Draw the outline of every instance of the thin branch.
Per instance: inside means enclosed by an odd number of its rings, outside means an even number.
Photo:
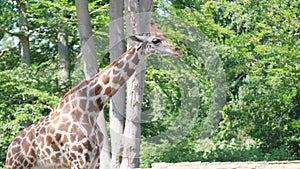
[[[19,36],[24,36],[27,34],[24,32],[11,32],[4,29],[0,27],[0,32],[3,32],[9,34],[9,35],[14,36],[21,37]]]
[[[0,32],[3,32],[11,35],[14,34],[0,27]]]
[[[0,55],[1,58],[4,54],[6,52],[10,50],[9,48],[4,48],[6,49],[1,50]]]

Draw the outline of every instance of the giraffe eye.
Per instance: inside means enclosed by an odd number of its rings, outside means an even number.
[[[153,42],[151,43],[158,44],[162,41],[160,39],[155,38],[151,41]]]

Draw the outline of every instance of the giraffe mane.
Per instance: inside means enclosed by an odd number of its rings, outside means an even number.
[[[121,55],[116,59],[109,65],[104,68],[100,73],[98,73],[94,76],[97,76],[95,77],[100,76],[101,73],[102,72],[114,66],[115,64],[116,66],[116,63],[120,61],[124,56],[130,53],[133,53],[135,51],[134,47],[138,45],[138,43],[134,43],[127,52],[126,52]]]
[[[138,44],[139,43],[134,43],[136,44],[133,44],[131,48],[126,52],[124,53],[115,60],[109,65],[105,67],[102,71],[98,72],[94,77],[88,80],[85,80],[81,82],[76,86],[71,89],[64,95],[63,99],[64,99],[70,95],[81,89],[82,87],[87,85],[93,80],[94,80],[95,76],[96,77],[102,76],[100,75],[106,70],[112,67],[118,63],[116,62],[119,62],[126,54],[131,53],[135,51],[134,46],[137,46]]]
[[[70,95],[74,93],[80,89],[84,86],[89,85],[87,84],[91,81],[89,80],[85,80],[81,82],[76,86],[71,89],[64,95],[63,99]]]

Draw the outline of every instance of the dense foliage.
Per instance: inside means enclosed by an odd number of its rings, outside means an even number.
[[[299,159],[299,74],[300,38],[299,29],[299,2],[295,1],[215,1],[203,1],[199,0],[191,1],[174,0],[170,2],[158,1],[157,8],[180,18],[178,25],[182,22],[186,22],[202,31],[215,48],[222,63],[226,74],[226,102],[222,110],[222,118],[215,133],[208,139],[201,140],[198,133],[203,132],[200,124],[195,125],[196,130],[192,129],[188,135],[177,144],[160,153],[144,160],[149,164],[155,161],[167,161],[171,162],[182,161],[215,161],[282,160]],[[208,85],[211,80],[211,76],[203,74],[197,57],[201,57],[204,65],[206,60],[198,53],[187,48],[183,48],[187,54],[185,63],[189,65],[191,73],[196,69],[200,77],[190,73],[192,77],[197,77],[201,85],[205,80]],[[205,97],[211,98],[211,90],[205,88],[206,95],[199,91],[200,100],[203,105]],[[208,113],[208,109],[201,105],[198,114]],[[197,122],[203,124],[203,116],[199,116]],[[188,28],[187,35],[195,33],[192,29]],[[146,153],[145,158],[155,153],[150,151]]]
[[[153,162],[204,161],[238,161],[285,160],[300,159],[300,94],[299,90],[300,42],[300,4],[298,0],[245,1],[155,0],[153,18],[173,43],[180,47],[184,54],[182,58],[157,57],[149,58],[144,92],[141,159],[141,167],[149,167]],[[25,69],[20,61],[20,46],[18,38],[18,8],[14,0],[0,2],[1,15],[0,20],[0,101],[0,168],[4,165],[6,150],[11,141],[20,130],[45,116],[55,105],[67,90],[78,83],[78,79],[83,79],[79,55],[80,47],[74,1],[63,0],[50,2],[46,0],[26,0],[30,39],[30,50],[31,66]],[[100,70],[109,63],[108,44],[99,37],[107,38],[108,12],[108,2],[104,0],[89,1],[93,30],[97,38]],[[61,86],[59,82],[57,35],[62,29],[68,33],[71,73],[68,83]],[[203,137],[206,127],[206,121],[209,117],[217,119],[216,127],[210,129],[214,132]],[[221,117],[210,117],[210,112],[219,112]],[[214,103],[218,100],[222,107]],[[219,86],[224,83],[225,87]]]

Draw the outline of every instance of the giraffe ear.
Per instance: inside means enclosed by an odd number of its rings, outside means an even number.
[[[140,42],[142,42],[146,41],[145,37],[138,35],[134,35],[129,37],[132,41]]]

